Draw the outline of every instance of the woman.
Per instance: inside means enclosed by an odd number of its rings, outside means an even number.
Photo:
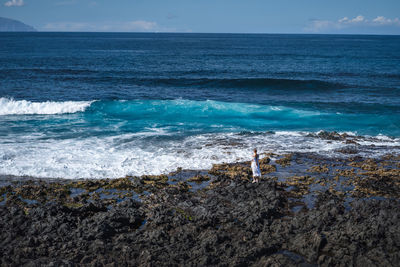
[[[259,163],[259,155],[257,153],[257,149],[254,149],[254,152],[253,157],[251,162],[251,166],[253,174],[253,178],[252,183],[258,183],[261,176],[261,173]]]

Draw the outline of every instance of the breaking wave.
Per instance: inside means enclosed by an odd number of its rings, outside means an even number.
[[[0,115],[20,115],[27,114],[25,115],[34,114],[62,114],[71,113],[82,112],[91,105],[94,101],[71,101],[55,102],[51,101],[41,102],[33,102],[25,100],[17,100],[6,98],[0,98]]]

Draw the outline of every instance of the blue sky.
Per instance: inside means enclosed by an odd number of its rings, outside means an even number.
[[[25,23],[33,26],[40,31],[73,31],[170,32],[218,32],[241,33],[349,33],[372,34],[400,34],[400,0],[250,0],[113,0],[0,0],[0,16],[20,20]]]

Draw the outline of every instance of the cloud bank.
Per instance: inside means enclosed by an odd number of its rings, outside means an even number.
[[[43,28],[43,30],[48,31],[62,31],[81,32],[85,31],[92,32],[164,32],[173,31],[176,29],[161,27],[155,22],[151,21],[139,20],[133,21],[120,22],[100,23],[96,23],[74,22],[61,22],[47,23]]]
[[[384,28],[391,27],[391,28],[396,27],[400,30],[400,22],[399,18],[390,19],[383,16],[378,16],[373,19],[368,19],[361,15],[359,15],[353,18],[344,17],[335,21],[314,19],[310,21],[308,25],[303,30],[310,33],[334,32],[349,31],[356,29],[364,29],[364,31],[374,32],[378,32]]]
[[[5,1],[4,6],[8,7],[15,6],[23,6],[24,4],[24,0],[11,0],[6,2]]]

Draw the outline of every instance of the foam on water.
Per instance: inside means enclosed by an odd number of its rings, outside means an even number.
[[[0,50],[0,102],[0,174],[6,174],[69,178],[90,177],[119,177],[127,174],[164,173],[180,167],[201,169],[211,167],[212,163],[247,160],[254,146],[262,152],[314,152],[329,156],[347,156],[335,151],[346,146],[368,156],[399,151],[400,123],[400,65],[397,57],[400,40],[397,36],[363,36],[368,42],[359,42],[359,36],[297,35],[184,34],[130,33],[20,33],[12,34],[4,33]],[[361,145],[345,144],[341,141],[320,139],[317,134],[319,130],[355,133],[354,140]],[[332,50],[332,44],[341,48]],[[176,56],[178,46],[181,55]]]
[[[334,150],[348,146],[342,141],[330,141],[311,136],[306,132],[278,132],[274,133],[230,133],[204,134],[189,136],[181,140],[169,140],[162,143],[154,143],[141,139],[135,134],[128,134],[104,137],[93,137],[69,140],[51,140],[43,141],[33,136],[29,145],[25,143],[3,144],[0,156],[0,174],[4,174],[20,176],[74,178],[115,178],[130,175],[157,174],[167,173],[175,170],[179,167],[198,170],[211,168],[214,163],[243,161],[251,158],[252,148],[257,147],[260,153],[267,152],[281,153],[292,152],[312,152],[334,157],[342,156]],[[360,147],[360,154],[364,153],[377,156],[392,152],[400,152],[400,139],[390,141],[395,143],[397,147],[377,150],[373,147]],[[159,134],[155,131],[146,135]]]
[[[319,129],[341,131],[353,136],[361,146],[357,146],[360,155],[376,156],[392,152],[400,152],[400,139],[379,135],[359,137],[357,131],[369,127],[373,133],[380,129],[385,123],[369,114],[357,114],[357,122],[351,114],[322,113],[314,110],[305,110],[282,106],[217,101],[213,100],[197,101],[184,99],[166,100],[121,100],[46,102],[36,103],[24,100],[18,101],[0,98],[0,114],[14,116],[0,116],[0,175],[7,175],[64,178],[115,178],[127,175],[159,174],[173,171],[180,167],[187,169],[208,169],[215,163],[249,160],[253,148],[257,147],[260,152],[286,153],[291,152],[311,152],[333,157],[347,156],[336,151],[350,145],[340,141],[319,139],[318,134]]]
[[[81,112],[90,106],[94,101],[74,101],[54,102],[50,101],[42,102],[33,102],[25,100],[18,100],[18,101],[11,99],[2,97],[0,100],[0,115],[23,115],[36,114],[61,114]]]

